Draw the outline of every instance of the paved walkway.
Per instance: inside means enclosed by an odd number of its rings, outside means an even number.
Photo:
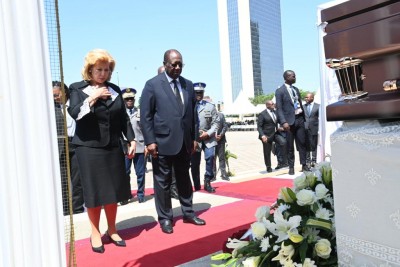
[[[228,145],[226,149],[237,155],[237,159],[231,158],[229,161],[230,170],[236,175],[230,178],[231,182],[240,181],[244,179],[251,179],[268,176],[286,175],[285,177],[291,177],[284,174],[288,174],[288,169],[283,170],[267,174],[263,156],[263,151],[261,142],[258,138],[258,131],[229,131],[226,135]],[[147,165],[149,171],[146,175],[146,188],[152,188],[153,186],[151,167],[150,162]],[[204,159],[202,158],[200,167],[201,173],[200,178],[204,177],[205,165]],[[136,188],[135,174],[131,174],[131,180],[132,188]],[[298,154],[296,154],[296,164],[295,169],[300,170],[301,166],[298,158]],[[272,168],[274,169],[277,165],[277,161],[275,156],[272,156]],[[217,181],[220,181],[220,174],[218,172]]]

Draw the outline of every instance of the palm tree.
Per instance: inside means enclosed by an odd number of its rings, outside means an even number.
[[[228,168],[227,176],[229,177],[232,176],[236,175],[234,173],[230,171],[229,162],[229,158],[232,158],[237,159],[237,155],[235,154],[234,154],[227,149],[225,149],[225,156],[226,164]]]

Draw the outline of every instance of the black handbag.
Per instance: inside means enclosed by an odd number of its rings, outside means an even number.
[[[124,154],[127,155],[128,153],[129,142],[123,138],[121,136],[119,139],[120,146]]]

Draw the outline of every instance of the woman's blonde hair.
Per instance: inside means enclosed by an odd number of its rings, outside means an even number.
[[[92,78],[92,67],[98,62],[105,62],[109,63],[110,71],[109,76],[107,80],[108,81],[111,79],[112,73],[115,67],[115,61],[113,58],[106,50],[102,49],[95,49],[91,51],[85,56],[84,62],[84,66],[82,70],[82,76],[84,80],[86,80],[90,81]]]

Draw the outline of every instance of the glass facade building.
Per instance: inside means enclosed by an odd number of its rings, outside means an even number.
[[[218,0],[218,12],[220,35],[220,41],[224,103],[228,104],[237,102],[239,97],[243,97],[247,98],[263,94],[269,94],[275,92],[276,88],[283,83],[283,63],[280,0]]]

